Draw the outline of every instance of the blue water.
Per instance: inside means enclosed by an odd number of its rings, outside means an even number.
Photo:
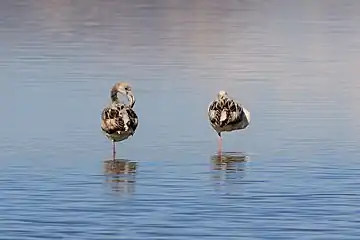
[[[360,2],[352,0],[287,1],[283,0],[261,1],[172,0],[168,1],[123,0],[56,1],[52,0],[5,0],[0,2],[0,107],[1,111],[0,170],[0,239],[281,239],[360,239],[360,122],[360,69],[358,65],[360,58]],[[128,81],[132,86],[137,100],[135,110],[139,117],[139,127],[133,137],[117,145],[118,164],[116,171],[108,169],[112,145],[100,131],[100,112],[109,101],[109,90],[116,81]],[[225,90],[250,110],[252,122],[247,130],[224,134],[224,154],[221,160],[216,156],[217,136],[208,123],[207,106],[219,90]]]

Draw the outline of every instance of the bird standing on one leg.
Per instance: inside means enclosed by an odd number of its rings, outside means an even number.
[[[115,147],[115,143],[122,141],[126,139],[134,134],[138,124],[138,118],[134,110],[132,109],[135,103],[135,98],[132,92],[131,87],[128,83],[119,82],[115,84],[112,88],[110,93],[111,99],[110,105],[104,108],[101,115],[101,129],[105,134],[113,143],[113,160],[115,161],[116,150]],[[118,97],[118,93],[126,96],[129,102],[128,104],[121,102]]]
[[[211,125],[218,134],[219,137],[218,142],[218,153],[221,154],[222,147],[222,143],[221,132],[229,132],[246,128],[250,122],[250,112],[241,105],[236,102],[235,100],[231,99],[225,91],[220,91],[217,95],[217,99],[211,102],[208,108],[208,115]]]

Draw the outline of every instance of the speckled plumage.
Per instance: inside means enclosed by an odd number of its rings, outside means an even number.
[[[133,108],[135,102],[135,98],[132,92],[131,88],[129,84],[120,82],[115,84],[110,91],[111,103],[110,105],[104,108],[101,114],[101,128],[103,132],[113,143],[113,157],[115,161],[115,142],[119,142],[124,140],[134,135],[136,129],[138,125],[138,118]],[[118,97],[118,93],[123,95],[127,97],[130,102],[128,104],[121,102]]]
[[[217,99],[211,102],[208,108],[208,115],[210,123],[213,128],[218,134],[220,138],[219,141],[219,152],[221,148],[221,132],[229,132],[246,128],[250,122],[250,112],[245,108],[234,100],[229,97],[225,91],[220,91],[217,96]]]
[[[120,103],[114,103],[110,106],[105,108],[101,115],[102,122],[101,120],[101,129],[109,139],[115,141],[113,142],[118,142],[126,139],[134,134],[138,124],[138,118],[134,110],[128,106],[124,104]]]

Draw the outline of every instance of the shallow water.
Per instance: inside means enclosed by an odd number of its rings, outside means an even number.
[[[0,239],[201,239],[360,239],[359,159],[360,111],[359,51],[360,47],[360,2],[353,0],[287,1],[283,0],[263,1],[169,0],[104,1],[6,0],[0,2],[0,106],[2,117],[0,148]],[[109,101],[109,89],[118,80],[131,82],[137,100],[135,109],[139,117],[139,127],[132,138],[117,145],[119,164],[111,167],[111,144],[100,132],[100,112]],[[224,154],[221,159],[216,155],[217,139],[207,120],[207,105],[222,88],[251,110],[252,123],[245,131],[224,134]]]

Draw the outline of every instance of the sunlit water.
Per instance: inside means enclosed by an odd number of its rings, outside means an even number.
[[[147,1],[143,0],[107,1],[5,0],[0,2],[0,99],[1,121],[0,159],[0,239],[262,239],[360,239],[360,136],[360,67],[360,1],[315,1],[275,0],[271,1],[193,0]],[[119,162],[111,163],[111,144],[100,131],[100,112],[109,101],[109,89],[118,79],[131,83],[137,100],[135,109],[139,117],[139,126],[133,138],[117,145]],[[223,89],[240,101],[251,111],[252,121],[249,128],[241,132],[224,134],[224,156],[216,157],[217,139],[207,120],[207,107],[218,91]]]

